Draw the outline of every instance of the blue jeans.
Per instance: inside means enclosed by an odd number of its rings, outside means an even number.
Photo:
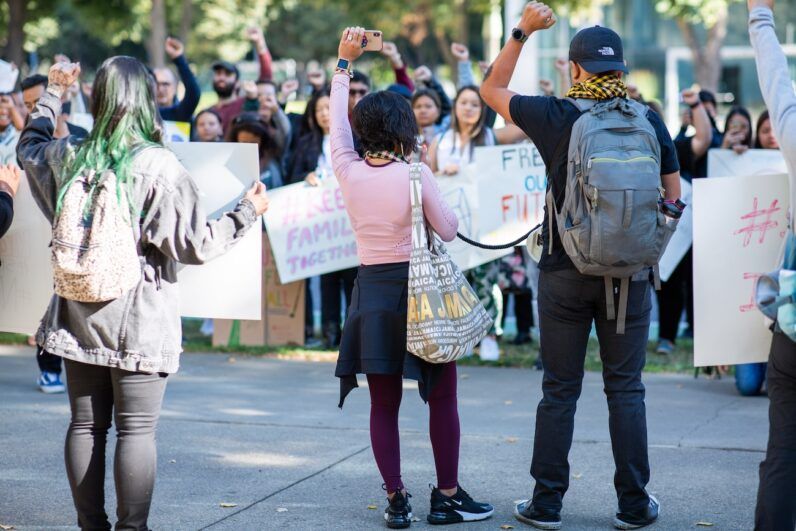
[[[735,368],[736,386],[739,393],[743,396],[759,396],[766,374],[767,363],[738,364]]]

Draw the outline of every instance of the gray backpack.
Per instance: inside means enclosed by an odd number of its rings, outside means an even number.
[[[668,220],[659,210],[659,199],[664,195],[661,180],[660,146],[655,131],[646,116],[646,106],[623,97],[604,101],[569,99],[583,113],[573,126],[569,145],[566,186],[561,211],[556,208],[552,187],[548,187],[546,202],[550,221],[555,213],[559,233],[564,249],[578,270],[583,274],[604,277],[608,319],[617,319],[617,333],[624,334],[630,280],[645,280],[649,278],[649,269],[653,269],[656,289],[660,288],[658,263],[676,227],[676,220]],[[620,279],[618,314],[615,308],[613,279]],[[552,253],[552,237],[549,248]]]

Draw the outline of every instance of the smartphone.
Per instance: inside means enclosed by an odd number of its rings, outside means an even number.
[[[377,52],[383,50],[383,35],[381,31],[375,30],[366,30],[364,38],[363,37],[362,47],[364,51],[373,51]]]

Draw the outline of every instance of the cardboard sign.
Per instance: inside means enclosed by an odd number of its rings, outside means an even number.
[[[304,344],[305,281],[299,281],[288,284],[280,283],[275,261],[267,237],[263,232],[263,276],[264,288],[261,302],[263,319],[258,321],[246,321],[214,320],[213,346],[244,346],[285,345],[289,344],[300,345]]]
[[[326,273],[356,267],[359,263],[355,238],[345,206],[341,189],[336,179],[332,177],[321,180],[320,186],[312,187],[302,182],[270,191],[270,206],[264,217],[266,228],[273,248],[280,279],[288,283]]]
[[[725,177],[755,175],[787,174],[788,172],[784,158],[781,152],[777,150],[753,149],[739,155],[730,149],[711,149],[708,153],[708,177]]]
[[[772,336],[765,318],[755,305],[754,298],[755,281],[760,276],[776,269],[779,265],[788,229],[789,187],[787,175],[754,175],[721,179],[699,179],[694,181],[694,232],[695,366],[703,366],[763,362],[767,360]]]
[[[36,331],[53,293],[50,250],[51,228],[35,203],[29,189],[27,178],[24,174],[15,201],[15,215],[11,228],[0,241],[0,292],[5,302],[0,308],[0,331],[30,334]],[[179,280],[182,315],[196,317],[261,319],[261,240],[259,224],[255,224],[243,240],[225,255],[203,266],[185,266],[179,272]],[[243,193],[259,177],[257,147],[251,144],[196,143],[171,145],[196,182],[210,218],[217,217],[223,212],[234,207]]]
[[[186,122],[163,121],[165,137],[163,141],[169,143],[190,142],[191,124]]]

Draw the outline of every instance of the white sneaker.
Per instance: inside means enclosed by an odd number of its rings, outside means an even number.
[[[500,356],[500,352],[498,344],[495,338],[487,335],[481,342],[479,352],[481,360],[486,361],[497,361]]]

